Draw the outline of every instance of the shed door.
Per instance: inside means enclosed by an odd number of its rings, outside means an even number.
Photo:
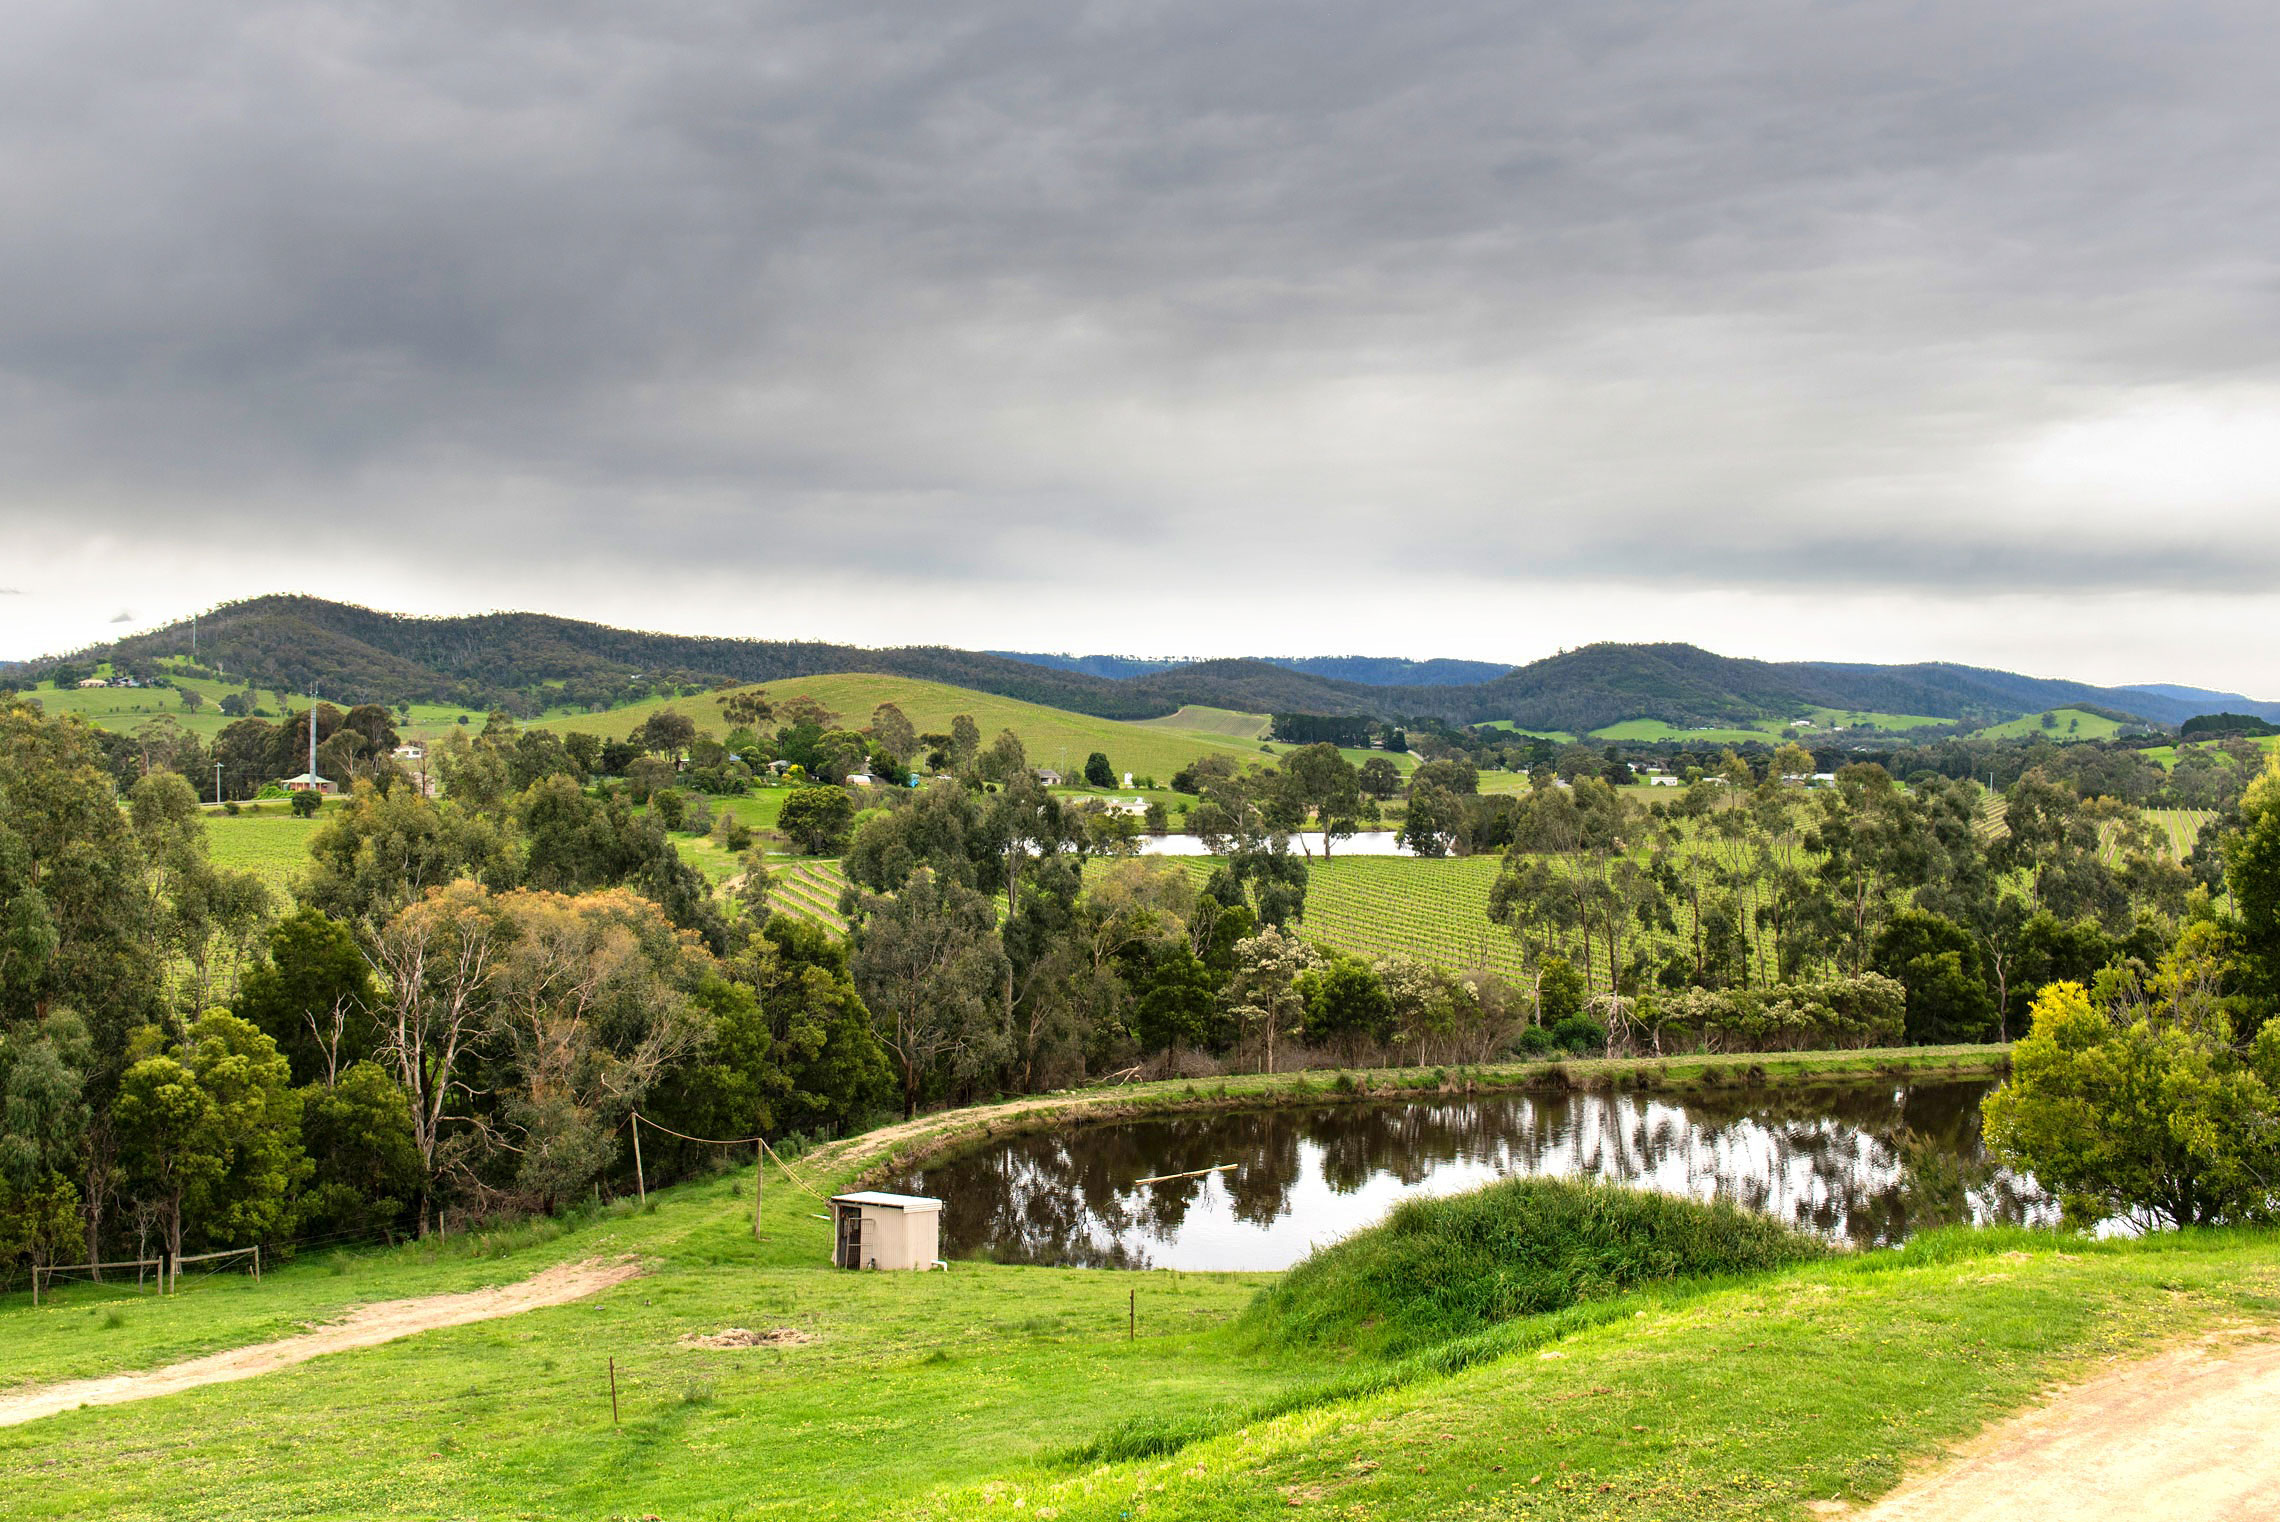
[[[861,1267],[861,1240],[862,1212],[858,1206],[842,1206],[838,1209],[836,1262],[841,1268],[856,1269]]]

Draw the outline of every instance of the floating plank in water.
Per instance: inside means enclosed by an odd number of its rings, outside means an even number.
[[[1224,1171],[1233,1171],[1238,1165],[1232,1164],[1218,1164],[1206,1168],[1144,1178],[1135,1181],[1135,1186],[1202,1176]]]

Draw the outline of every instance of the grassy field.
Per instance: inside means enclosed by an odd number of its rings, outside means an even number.
[[[1727,744],[1777,744],[1792,737],[1808,744],[1837,730],[1866,730],[1888,734],[1954,722],[1930,716],[1819,708],[1807,715],[1811,728],[1799,727],[1782,718],[1759,719],[1740,727],[1684,729],[1653,719],[1633,719],[1592,731],[1590,739],[1606,741],[1706,743]]]
[[[1779,742],[1785,732],[1777,728],[1680,728],[1655,719],[1632,719],[1593,731],[1590,737],[1595,740],[1648,743],[1671,742],[1690,742],[1729,745],[1754,743],[1771,745]]]
[[[1140,727],[1166,730],[1184,734],[1210,734],[1238,742],[1248,742],[1254,745],[1267,739],[1272,716],[1199,705],[1186,705],[1173,714],[1154,719],[1135,721]]]
[[[2058,743],[2111,738],[2124,727],[2115,720],[2081,709],[2059,708],[2042,715],[2028,715],[1976,731],[1980,737],[1994,739],[2021,739],[2041,735]],[[2046,717],[2055,721],[2052,726],[2046,726],[2043,721]]]
[[[222,698],[244,690],[241,683],[177,676],[175,688],[58,690],[44,686],[29,692],[49,714],[75,714],[98,727],[127,733],[161,714],[209,741],[233,720],[219,711]],[[455,726],[464,710],[444,705],[412,704],[409,722],[397,721],[404,734],[434,735]],[[256,704],[274,721],[288,709],[302,710],[308,705],[306,695],[256,689]],[[196,691],[204,701],[194,710],[184,708],[182,690]],[[468,712],[469,723],[480,725],[485,715]],[[107,665],[99,674],[110,675]]]
[[[874,708],[889,701],[898,705],[920,733],[948,733],[955,714],[971,714],[986,744],[1008,727],[1021,736],[1031,764],[1079,773],[1089,753],[1105,753],[1117,771],[1168,779],[1173,772],[1204,753],[1225,753],[1241,759],[1257,759],[1259,748],[1217,733],[1101,719],[942,684],[886,675],[843,674],[767,683],[759,688],[778,703],[798,695],[810,696],[854,727],[868,726]],[[543,720],[536,727],[585,731],[608,737],[625,736],[656,711],[670,707],[689,715],[701,727],[723,735],[731,728],[720,709],[733,688],[695,698],[653,701],[598,713],[559,716]]]
[[[1495,720],[1487,722],[1478,727],[1500,730],[1517,735],[1549,740],[1562,744],[1574,743],[1576,736],[1569,731],[1524,728],[1508,720]]]
[[[2161,765],[2164,770],[2173,770],[2182,751],[2201,751],[2212,757],[2218,764],[2228,766],[2234,764],[2232,758],[2212,744],[2193,742],[2183,746],[2169,745],[2146,748],[2141,754]],[[2250,742],[2268,757],[2280,748],[2280,736],[2250,737]]]
[[[1490,1327],[1398,1358],[1335,1343],[1288,1351],[1244,1321],[1269,1276],[1063,1270],[960,1262],[946,1275],[856,1275],[826,1267],[829,1230],[814,1201],[770,1168],[763,1243],[752,1241],[749,1171],[657,1192],[646,1213],[621,1206],[493,1236],[306,1259],[252,1281],[215,1277],[166,1302],[77,1286],[35,1312],[20,1294],[0,1302],[8,1376],[34,1382],[108,1374],[285,1334],[372,1300],[511,1281],[562,1261],[634,1256],[648,1272],[590,1300],[328,1357],[252,1380],[0,1429],[0,1514],[13,1518],[397,1517],[1258,1518],[1305,1509],[1380,1520],[1496,1517],[1801,1518],[1808,1502],[1871,1498],[1919,1461],[2070,1374],[2224,1322],[2269,1322],[2280,1305],[2280,1239],[2268,1233],[2194,1232],[2106,1244],[2019,1231],[1939,1232],[1897,1251],[1850,1255],[1739,1279],[1659,1283]],[[969,1123],[955,1113],[826,1150],[802,1165],[820,1192],[845,1187],[891,1152]],[[794,1329],[806,1342],[740,1351],[687,1345],[727,1326]],[[612,1425],[607,1359],[617,1364],[621,1417]],[[1122,1092],[1085,1101],[1129,1106],[1147,1096]]]

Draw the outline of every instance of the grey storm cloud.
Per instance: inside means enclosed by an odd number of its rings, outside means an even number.
[[[2258,587],[2280,570],[2280,461],[2257,452],[2280,387],[2280,30],[2259,4],[1649,4],[1069,3],[420,6],[25,3],[0,18],[1,527],[88,517],[119,535],[258,529],[286,507],[451,538],[473,556],[593,553],[905,577],[1044,577],[1106,547],[1166,565],[1379,541],[1388,567],[1756,584]],[[2162,471],[2178,455],[2234,462],[2173,498]]]

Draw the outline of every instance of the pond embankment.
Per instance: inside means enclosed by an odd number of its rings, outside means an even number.
[[[2008,1073],[2009,1046],[1985,1045],[1557,1060],[1429,1067],[1333,1069],[1159,1081],[1055,1092],[925,1114],[822,1146],[801,1163],[837,1186],[875,1183],[958,1150],[1000,1138],[1079,1124],[1181,1113],[1532,1090],[1659,1092],[1669,1094],[1841,1081],[1994,1078]]]

